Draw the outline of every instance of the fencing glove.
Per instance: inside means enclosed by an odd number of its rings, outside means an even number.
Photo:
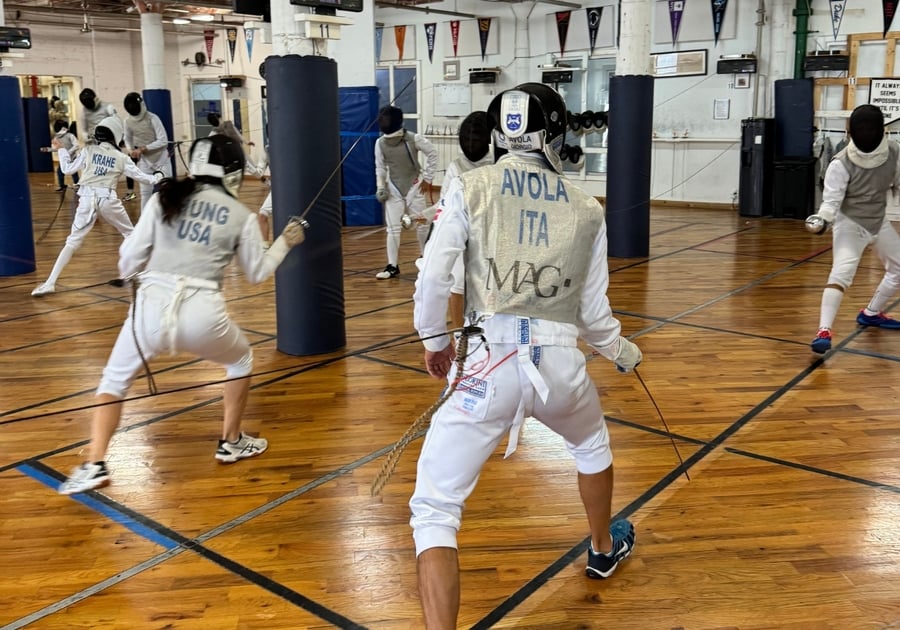
[[[624,337],[619,336],[615,341],[607,346],[596,348],[601,355],[615,363],[617,370],[624,373],[632,370],[640,364],[642,360],[642,354],[639,348],[633,343]]]
[[[389,194],[387,190],[383,188],[379,188],[375,194],[376,200],[382,203],[386,202],[389,198]]]

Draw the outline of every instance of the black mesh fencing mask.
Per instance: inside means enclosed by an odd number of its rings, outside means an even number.
[[[849,120],[849,133],[854,144],[862,153],[870,153],[878,148],[884,136],[884,117],[882,111],[877,106],[865,104],[854,109]]]
[[[403,113],[401,109],[391,106],[386,106],[379,111],[378,116],[378,125],[381,132],[385,134],[393,133],[401,129],[403,125]]]
[[[471,113],[464,119],[459,128],[459,145],[465,157],[473,163],[482,159],[488,154],[492,139],[492,130],[496,126],[492,117],[486,111],[476,111]]]

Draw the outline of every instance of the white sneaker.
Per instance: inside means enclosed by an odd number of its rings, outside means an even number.
[[[45,295],[55,293],[55,285],[48,282],[44,282],[32,291],[31,295],[36,297],[40,297]]]
[[[106,466],[104,462],[92,463],[86,462],[73,471],[69,478],[62,483],[58,488],[58,492],[63,495],[69,495],[83,492],[107,486],[110,482],[110,478]]]
[[[233,443],[223,439],[219,440],[218,447],[214,457],[219,461],[225,463],[233,463],[241,459],[252,457],[261,454],[267,449],[268,443],[266,439],[262,438],[254,438],[242,432],[239,439]]]

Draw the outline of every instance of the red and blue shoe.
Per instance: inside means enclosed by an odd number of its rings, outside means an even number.
[[[811,344],[811,349],[818,354],[824,354],[830,350],[832,346],[832,334],[830,329],[826,328],[820,328]]]
[[[888,329],[900,329],[900,321],[897,320],[890,317],[883,312],[880,312],[874,315],[867,315],[864,309],[860,311],[857,317],[857,323],[860,325],[870,327],[878,327]]]

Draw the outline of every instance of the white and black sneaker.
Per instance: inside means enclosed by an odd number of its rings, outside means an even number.
[[[395,277],[399,275],[400,271],[398,266],[388,264],[382,271],[377,273],[375,276],[378,279],[389,279]]]
[[[265,451],[268,446],[267,440],[263,438],[254,438],[242,432],[239,439],[235,442],[229,442],[224,439],[219,440],[215,458],[222,463],[233,463],[241,459],[257,456]]]
[[[74,470],[68,479],[63,482],[59,487],[58,492],[63,495],[69,495],[79,493],[104,487],[110,484],[110,479],[109,474],[104,461],[93,463],[86,462]]]

